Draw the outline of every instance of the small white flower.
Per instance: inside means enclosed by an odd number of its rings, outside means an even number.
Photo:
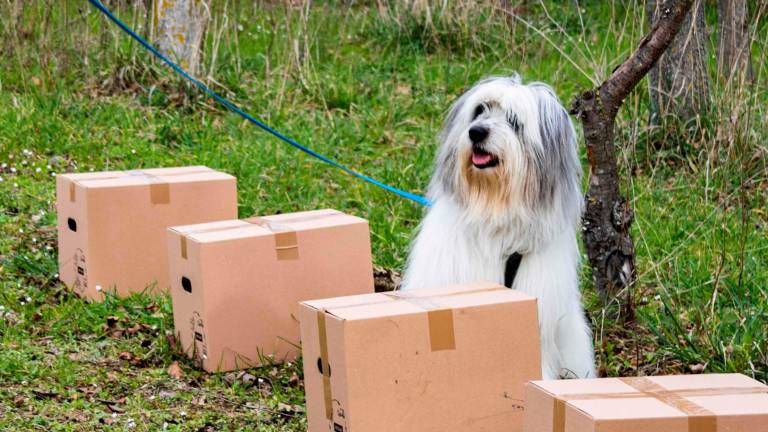
[[[657,294],[657,295],[654,296],[654,298],[657,302],[658,301],[661,299],[661,296]]]
[[[96,287],[95,288],[97,292],[101,292],[102,291],[102,287],[100,285],[96,285]]]
[[[0,306],[0,312],[5,310],[5,306],[1,305]]]
[[[54,177],[56,177],[57,174],[55,172],[51,172],[51,176]]]
[[[54,276],[54,278],[58,278],[59,277],[59,273],[55,273]]]
[[[39,173],[43,170],[39,167],[37,167],[35,170],[36,173]]]
[[[168,423],[166,422],[164,422],[162,427],[164,431],[165,430],[168,428]]]
[[[136,150],[134,149],[132,149],[131,152],[131,154],[136,154]]]
[[[10,171],[12,172],[10,173],[16,173],[17,171],[18,170],[14,167],[11,167]]]
[[[32,243],[37,243],[37,238],[33,237],[32,241],[34,242]]]
[[[24,232],[23,229],[20,228],[19,231],[19,233],[23,233]]]
[[[3,182],[4,180],[1,176],[0,178],[0,182]]]
[[[184,417],[187,415],[186,411],[181,411],[180,414],[183,418]]]
[[[30,296],[26,296],[25,298],[26,302],[31,302],[31,298]]]
[[[20,305],[24,306],[26,303],[24,301],[20,301]]]
[[[136,427],[136,423],[133,419],[129,419],[126,425],[127,428],[134,428]]]
[[[117,413],[112,413],[112,418],[117,418]]]

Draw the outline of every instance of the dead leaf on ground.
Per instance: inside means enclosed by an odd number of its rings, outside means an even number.
[[[167,336],[166,334],[166,339],[172,351],[176,351],[177,349],[177,341],[176,337],[172,334],[168,334]]]
[[[88,416],[83,412],[79,410],[75,410],[77,411],[71,411],[66,413],[65,415],[68,420],[73,421],[80,422],[84,422],[88,420]]]
[[[158,397],[165,399],[168,398],[172,398],[176,396],[178,394],[174,391],[166,390],[162,390],[158,393]]]
[[[703,373],[706,368],[706,364],[704,364],[698,363],[700,364],[690,365],[689,368],[692,374],[699,374]]]
[[[184,375],[184,374],[182,370],[177,361],[175,361],[168,367],[167,371],[170,376],[174,378],[179,380],[183,379]]]
[[[121,398],[121,399],[114,401],[111,400],[97,399],[97,401],[105,405],[108,410],[113,413],[121,414],[126,411],[118,405],[125,403],[125,398]]]
[[[58,399],[59,396],[58,393],[50,391],[38,390],[32,390],[32,392],[37,398],[41,400],[48,399]]]

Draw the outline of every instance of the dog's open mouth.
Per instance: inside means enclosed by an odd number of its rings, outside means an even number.
[[[490,168],[494,167],[498,165],[498,158],[494,155],[483,150],[478,148],[473,148],[472,157],[472,162],[475,167],[479,169],[483,169]]]

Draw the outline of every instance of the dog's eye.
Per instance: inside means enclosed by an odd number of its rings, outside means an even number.
[[[510,126],[515,132],[519,132],[521,127],[517,116],[515,115],[511,115],[507,117],[507,120]]]
[[[473,116],[473,120],[480,116],[481,115],[485,112],[485,107],[482,103],[475,108]]]

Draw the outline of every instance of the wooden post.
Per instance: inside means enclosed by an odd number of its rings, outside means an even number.
[[[193,75],[199,74],[201,47],[207,22],[210,14],[207,3],[202,0],[154,0],[153,11],[153,37],[156,45],[163,54]]]

